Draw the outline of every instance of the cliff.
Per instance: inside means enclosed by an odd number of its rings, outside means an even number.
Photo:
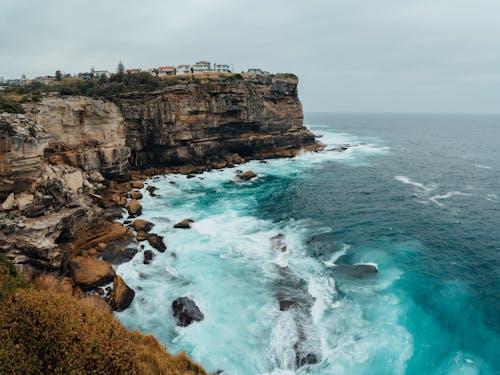
[[[241,76],[235,75],[210,78],[180,80],[175,84],[155,92],[123,94],[120,98],[120,104],[127,128],[127,144],[132,152],[131,163],[133,167],[143,168],[153,166],[205,165],[217,167],[243,159],[282,157],[293,156],[302,149],[317,150],[319,146],[313,134],[303,126],[303,113],[297,90],[298,78],[292,75]]]

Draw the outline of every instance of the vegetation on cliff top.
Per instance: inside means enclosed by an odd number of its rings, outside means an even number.
[[[82,299],[59,293],[53,290],[43,290],[30,287],[20,279],[6,261],[0,258],[0,373],[5,374],[49,374],[180,374],[206,374],[202,368],[193,362],[183,353],[174,356],[168,353],[154,337],[127,330],[118,322],[108,310],[99,304],[100,300],[92,298]],[[40,284],[51,285],[45,282]]]
[[[64,95],[79,95],[97,98],[103,98],[110,99],[124,93],[140,91],[152,91],[167,87],[181,83],[199,83],[209,80],[213,80],[221,82],[230,82],[244,79],[244,75],[237,73],[211,73],[191,75],[177,75],[162,77],[157,77],[145,72],[138,73],[118,73],[113,75],[109,78],[102,76],[98,79],[92,79],[68,78],[57,81],[49,85],[34,81],[26,86],[17,86],[6,90],[6,94],[12,97],[17,97],[21,102],[32,101],[37,101],[42,93],[54,92]],[[282,79],[297,78],[292,74],[285,74],[281,73],[275,75],[276,78]],[[16,109],[22,108],[16,101],[10,100],[10,106],[17,105]],[[2,102],[0,102],[0,112],[2,109]]]

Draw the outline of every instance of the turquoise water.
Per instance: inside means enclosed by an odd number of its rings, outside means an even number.
[[[159,189],[160,197],[151,197],[145,192],[143,217],[155,223],[154,232],[164,235],[169,249],[164,254],[156,253],[151,265],[142,265],[142,253],[116,270],[137,293],[131,308],[116,315],[126,326],[155,334],[172,353],[184,350],[209,371],[224,370],[226,374],[497,374],[500,368],[500,304],[498,296],[500,281],[500,116],[474,115],[366,115],[310,114],[305,120],[327,146],[326,152],[260,163],[256,161],[230,169],[208,172],[191,179],[175,174],[148,181]],[[190,296],[205,314],[204,321],[182,328],[175,326],[170,303],[179,296]],[[336,264],[375,264],[380,272],[373,277],[357,278],[337,273]],[[314,353],[319,363],[296,368],[297,346],[302,353]],[[236,170],[253,170],[259,177],[247,183],[235,180]],[[191,230],[174,230],[171,225],[187,217],[196,220]],[[280,299],[297,300],[299,307],[280,312]],[[361,144],[344,152],[328,151],[337,144]],[[282,233],[286,251],[281,253],[272,237]]]

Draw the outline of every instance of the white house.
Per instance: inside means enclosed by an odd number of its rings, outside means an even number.
[[[212,69],[216,72],[231,72],[232,70],[230,66],[231,65],[225,64],[214,64],[214,69]]]
[[[192,74],[193,72],[191,65],[181,64],[182,65],[178,65],[176,69],[176,74],[179,75],[188,74]]]
[[[211,63],[207,61],[199,61],[193,65],[193,71],[196,75],[196,73],[201,73],[208,72],[212,71],[211,67]]]

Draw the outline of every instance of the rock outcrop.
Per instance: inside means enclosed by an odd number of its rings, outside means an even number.
[[[145,168],[158,165],[165,166],[204,165],[220,168],[250,159],[294,156],[303,149],[318,150],[323,146],[316,142],[315,135],[303,126],[303,117],[302,106],[298,98],[297,86],[298,80],[295,75],[280,75],[246,76],[234,75],[229,77],[198,79],[181,79],[175,84],[155,92],[123,94],[120,98],[120,103],[127,129],[127,144],[132,151],[131,164],[137,168]]]
[[[119,109],[113,102],[85,97],[77,96],[68,96],[62,97],[54,95],[43,98],[40,102],[26,105],[27,116],[33,119],[35,123],[49,134],[48,145],[45,149],[45,157],[53,164],[66,164],[78,167],[87,172],[98,171],[107,177],[116,178],[126,173],[129,167],[130,150],[125,144],[126,135],[123,117]]]

